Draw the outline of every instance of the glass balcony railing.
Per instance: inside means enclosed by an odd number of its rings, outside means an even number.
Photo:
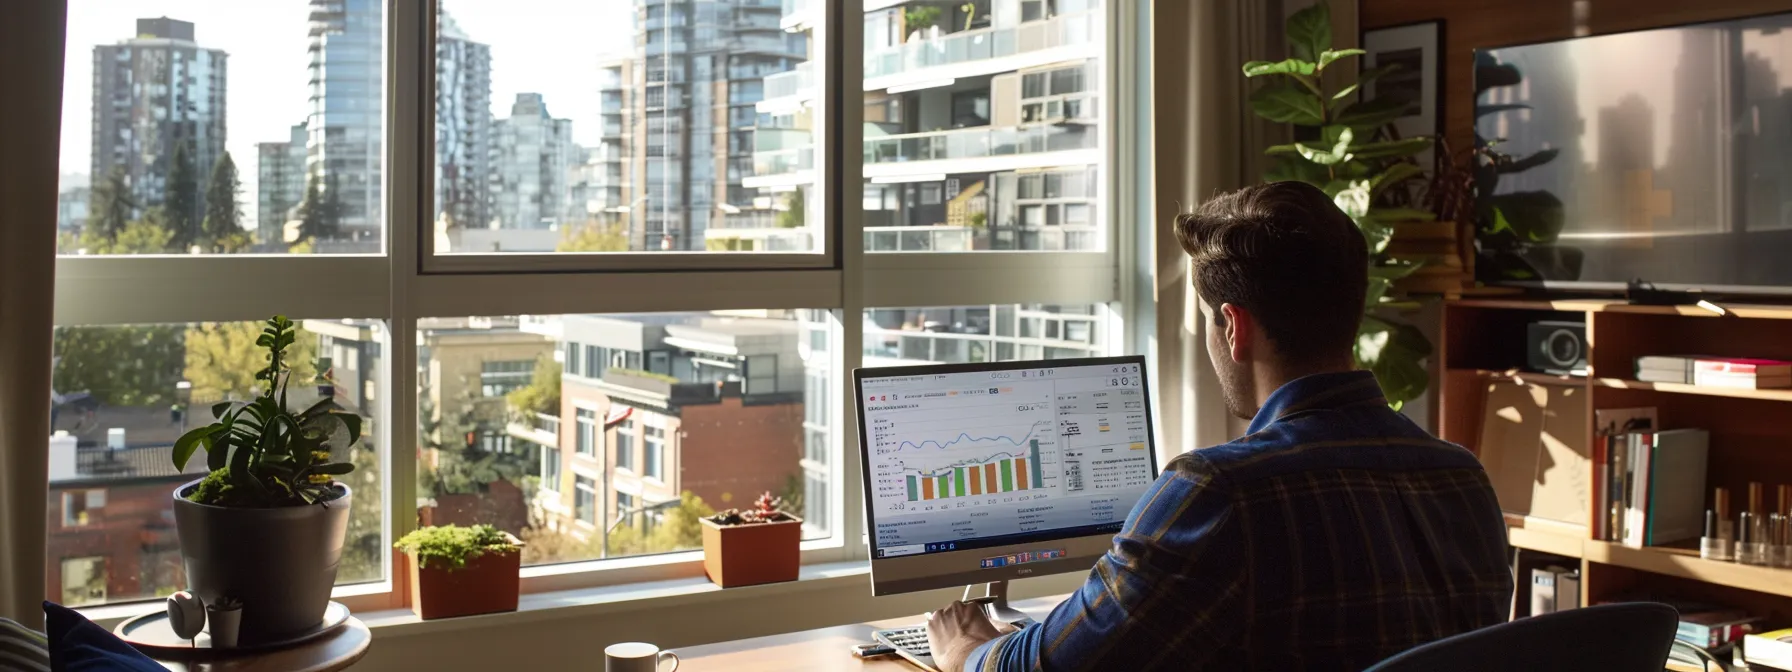
[[[990,59],[1074,44],[1089,44],[1099,36],[1097,12],[1085,11],[1009,28],[989,28],[949,34],[933,39],[923,38],[914,40],[893,48],[867,52],[864,57],[864,77],[871,78],[928,68]]]
[[[764,79],[764,98],[768,100],[799,95],[813,92],[814,82],[812,63],[806,62],[798,65],[791,71],[768,75]]]
[[[753,158],[754,174],[758,176],[781,175],[814,169],[814,154],[812,146],[795,148],[762,152],[756,152]]]
[[[990,361],[994,339],[987,335],[926,332],[910,332],[875,330],[867,325],[864,336],[863,354],[867,357],[941,363],[969,363]]]
[[[1099,138],[1094,129],[1081,127],[1038,126],[1022,128],[1010,127],[987,127],[874,137],[864,139],[864,163],[871,164],[987,157],[1096,148]]]
[[[958,226],[896,226],[892,227],[865,227],[865,245],[866,252],[963,252],[972,251],[976,230]]]
[[[754,133],[754,152],[766,152],[804,148],[813,146],[813,135],[810,130],[801,129],[757,128]]]

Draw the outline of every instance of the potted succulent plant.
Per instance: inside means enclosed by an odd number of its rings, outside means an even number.
[[[753,508],[745,510],[730,509],[701,520],[705,571],[710,580],[724,588],[796,580],[800,563],[801,519],[781,510],[784,502],[767,491],[756,501]]]
[[[318,380],[322,398],[300,412],[291,411],[287,404],[291,370],[285,355],[297,336],[293,321],[278,315],[269,319],[256,344],[268,351],[267,365],[255,374],[262,391],[253,401],[218,403],[211,410],[216,422],[187,432],[176,441],[171,455],[176,469],[182,469],[198,450],[204,449],[209,472],[204,478],[179,485],[173,492],[175,518],[189,589],[208,604],[241,604],[239,643],[245,645],[281,640],[319,626],[328,605],[342,551],[352,496],[350,488],[332,478],[353,471],[353,465],[332,458],[347,453],[360,439],[361,418],[334,403],[327,380]]]
[[[408,534],[395,545],[410,556],[412,584],[417,590],[412,609],[424,620],[517,610],[519,595],[519,574],[522,543],[517,538],[490,525],[463,526],[451,525],[422,528]]]

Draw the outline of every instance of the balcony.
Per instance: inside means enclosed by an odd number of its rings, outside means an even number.
[[[507,434],[513,437],[546,446],[557,446],[561,419],[557,416],[540,413],[529,413],[516,417],[512,417],[506,426]]]
[[[901,83],[894,76],[944,66],[960,66],[938,73],[937,77],[965,77],[1014,71],[1020,68],[1044,64],[1067,58],[1096,56],[1097,42],[1100,38],[1099,12],[1086,11],[1006,28],[988,28],[949,34],[931,39],[917,39],[893,48],[867,52],[864,57],[865,90],[873,90]],[[964,67],[968,64],[1005,59],[1000,62],[989,62],[986,67]],[[1074,48],[1080,53],[1063,53],[1061,48]],[[1019,55],[1030,55],[1025,59],[1004,58]]]
[[[760,111],[766,111],[765,104],[780,99],[789,99],[806,100],[815,98],[815,65],[806,61],[796,66],[796,70],[765,75],[765,99],[760,104]]]
[[[899,360],[904,363],[966,363],[990,361],[993,340],[988,334],[966,334],[912,331],[894,331],[878,330],[867,324],[864,336],[863,354],[868,359]]]
[[[983,127],[864,138],[863,156],[867,178],[920,174],[966,172],[986,172],[1094,163],[1100,159],[1097,153],[1099,135],[1094,128],[1078,126],[1034,126],[1030,127]],[[948,166],[936,162],[952,161]]]
[[[795,32],[805,30],[813,24],[814,16],[811,12],[811,7],[820,5],[812,0],[781,0],[782,16],[780,22],[781,27],[786,31]]]
[[[715,251],[766,252],[785,252],[810,253],[816,251],[815,236],[813,232],[803,229],[776,228],[776,223],[759,228],[710,228],[705,231],[706,246]]]
[[[973,241],[978,230],[957,226],[892,226],[888,227],[865,227],[864,232],[864,244],[866,252],[967,252],[973,250]]]
[[[742,186],[749,188],[793,187],[813,183],[814,149],[811,145],[795,148],[766,151],[756,151],[753,157],[754,176],[742,180]]]

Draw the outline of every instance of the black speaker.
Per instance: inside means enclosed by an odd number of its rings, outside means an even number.
[[[1585,322],[1539,321],[1527,325],[1527,368],[1533,371],[1546,373],[1584,375],[1587,369],[1586,326]]]

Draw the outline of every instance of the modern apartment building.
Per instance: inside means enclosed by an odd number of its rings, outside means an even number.
[[[190,22],[163,17],[136,20],[136,35],[112,45],[94,46],[91,174],[94,182],[104,181],[114,168],[122,167],[133,205],[132,217],[140,216],[144,208],[161,204],[168,198],[168,178],[178,148],[184,145],[193,162],[198,213],[204,210],[203,180],[225,150],[226,124],[227,54],[222,50],[202,48],[195,40],[195,26]]]
[[[977,0],[967,3],[888,0],[867,0],[864,15],[864,220],[867,251],[1096,250],[1104,248],[1096,203],[1100,192],[1103,21],[1101,0]],[[761,136],[748,186],[775,186],[812,181],[811,146],[789,147]],[[807,72],[798,71],[767,78],[767,98],[757,106],[763,114],[810,109],[819,90]],[[819,20],[822,3],[788,1],[782,23],[789,30],[807,31]]]
[[[755,131],[774,122],[754,108],[764,97],[766,76],[793,70],[809,57],[807,34],[782,31],[779,3],[769,0],[636,0],[636,38],[632,55],[610,65],[602,83],[604,136],[624,147],[622,174],[627,176],[616,212],[626,224],[633,250],[701,250],[711,248],[706,230],[769,224],[776,211],[771,199],[741,185],[750,174]]]
[[[491,190],[493,152],[503,150],[493,144],[494,126],[491,111],[491,51],[488,45],[471,40],[445,11],[437,11],[435,135],[436,169],[434,179],[434,202],[438,218],[450,227],[473,228],[492,228]]]
[[[540,93],[519,93],[511,108],[510,117],[495,121],[490,193],[494,214],[490,229],[552,229],[565,219],[575,222],[583,221],[583,217],[572,218],[572,180],[578,176],[574,171],[584,164],[582,153],[572,140],[573,120],[552,118]]]
[[[286,223],[292,219],[298,205],[302,202],[306,186],[307,128],[304,122],[291,127],[289,140],[282,142],[269,142],[257,143],[257,199],[256,203],[257,223],[257,243],[265,245],[286,243]]]
[[[800,481],[804,442],[805,364],[798,347],[798,322],[779,318],[654,314],[650,315],[572,316],[525,321],[523,328],[560,340],[563,371],[560,415],[512,426],[512,436],[542,446],[540,507],[562,528],[581,538],[606,534],[619,524],[648,528],[687,491],[716,508],[745,506],[762,492],[785,493]]]
[[[320,242],[319,251],[346,252],[373,252],[379,249],[383,217],[382,182],[383,148],[384,1],[378,0],[310,0],[309,31],[309,111],[306,172],[309,179],[326,180],[325,185],[333,184],[342,207],[340,229],[335,240]]]

